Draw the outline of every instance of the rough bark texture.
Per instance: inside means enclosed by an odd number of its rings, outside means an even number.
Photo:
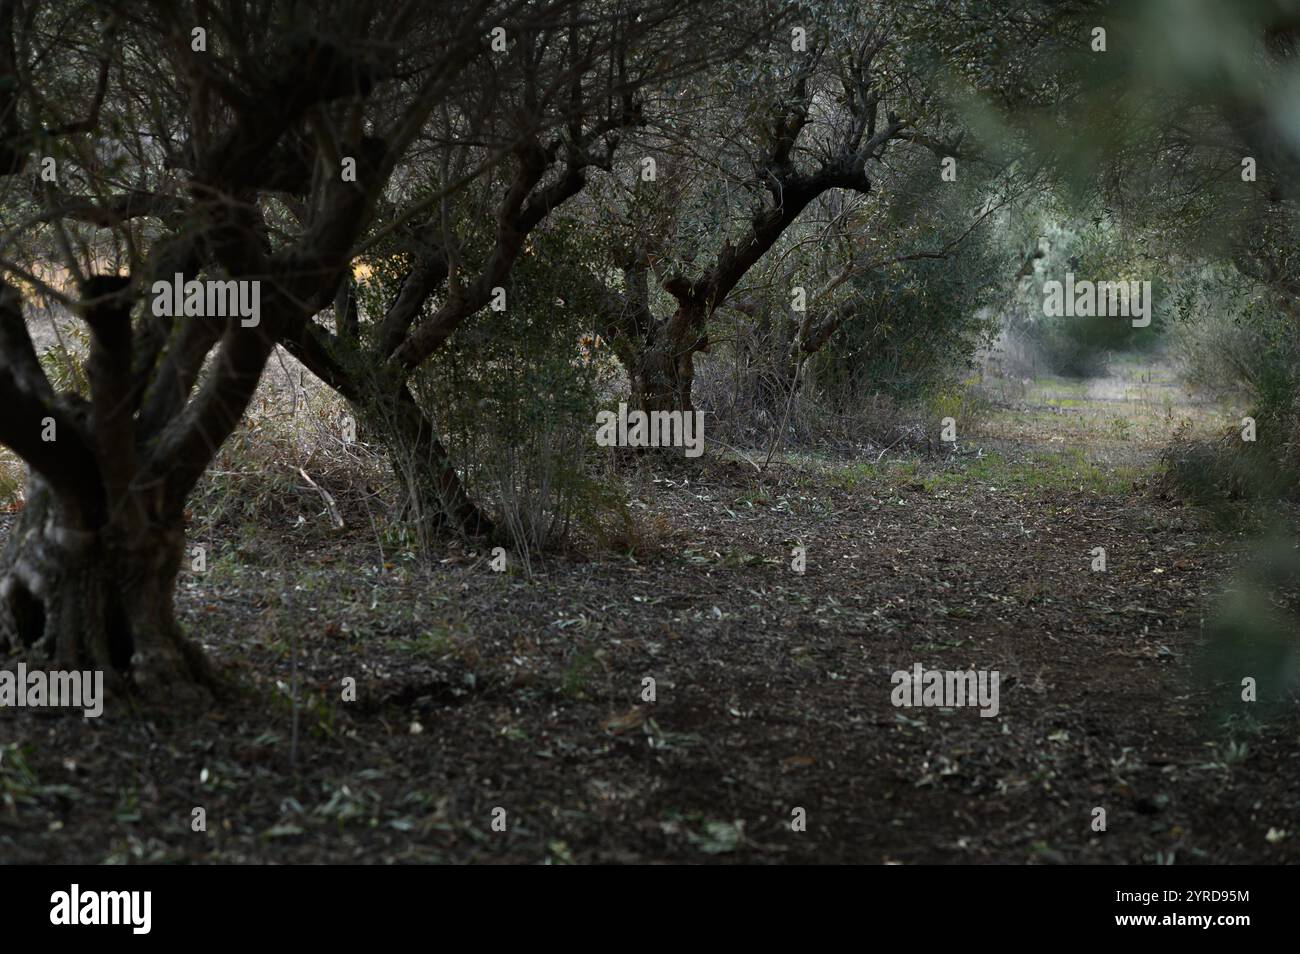
[[[397,397],[383,400],[382,409],[371,418],[380,422],[385,435],[395,475],[404,488],[408,510],[432,520],[437,526],[448,527],[472,536],[488,536],[495,530],[491,519],[469,495],[437,434],[436,427],[404,387]]]
[[[694,371],[694,354],[703,349],[698,341],[689,343],[665,337],[637,352],[630,369],[631,405],[645,411],[666,410],[693,411],[692,394]]]
[[[0,640],[51,666],[101,669],[118,687],[159,687],[167,698],[206,696],[213,679],[196,645],[185,639],[173,614],[172,594],[185,554],[183,514],[186,498],[248,409],[269,356],[281,339],[292,338],[333,300],[339,302],[339,334],[356,337],[358,317],[344,278],[391,175],[452,83],[478,54],[475,45],[457,40],[430,54],[437,69],[410,94],[385,103],[374,124],[385,136],[363,135],[362,114],[375,83],[393,78],[374,58],[366,18],[347,7],[268,47],[240,44],[240,25],[233,22],[217,67],[182,44],[153,45],[169,16],[160,8],[161,19],[116,20],[105,30],[141,31],[122,48],[158,50],[159,90],[185,89],[161,128],[179,131],[186,148],[168,152],[164,166],[129,172],[82,165],[87,180],[79,187],[60,180],[31,199],[44,202],[43,215],[26,223],[75,221],[121,231],[133,218],[160,218],[167,228],[146,241],[144,228],[99,247],[59,226],[65,260],[80,256],[82,280],[74,307],[91,331],[85,372],[88,398],[56,393],[36,354],[23,314],[21,289],[0,276],[0,440],[29,466],[26,504],[0,562]],[[14,15],[23,4],[0,0],[0,177],[14,174],[36,141],[43,150],[65,135],[100,135],[99,114],[107,93],[126,105],[142,90],[128,65],[103,55],[85,118],[53,127],[41,121],[51,99],[31,87],[65,40],[76,50],[86,41],[71,34],[52,45],[42,20]],[[260,319],[249,326],[230,315],[159,316],[144,300],[155,281],[199,274],[255,284]],[[260,199],[271,192],[303,213],[295,239],[274,241]],[[129,249],[126,274],[93,275],[91,248]],[[181,170],[183,186],[118,191],[119,177],[163,181],[162,168]],[[346,101],[355,118],[348,131],[330,128],[324,109]],[[314,174],[340,155],[355,161],[355,178]],[[465,36],[481,36],[481,23],[473,19]],[[145,138],[159,134],[141,113]],[[73,290],[48,289],[70,300]],[[28,186],[14,182],[20,199]]]
[[[0,634],[35,664],[60,669],[103,669],[108,685],[165,690],[171,698],[188,687],[198,697],[215,684],[200,649],[186,638],[174,617],[172,595],[184,552],[184,531],[180,519],[136,521],[132,530],[113,520],[96,528],[88,525],[80,513],[66,506],[38,474],[30,475],[26,503],[0,562]]]

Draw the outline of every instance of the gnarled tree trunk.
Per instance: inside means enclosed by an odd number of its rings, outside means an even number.
[[[679,346],[675,347],[668,341],[651,345],[636,355],[628,368],[630,383],[630,406],[646,411],[672,410],[693,411],[692,392],[695,348]]]
[[[179,692],[190,691],[199,698],[214,682],[200,649],[185,637],[173,613],[173,590],[184,553],[184,530],[180,519],[134,521],[135,530],[112,518],[98,525],[32,471],[29,478],[26,504],[9,539],[0,568],[0,633],[35,664],[55,669],[103,670],[109,686],[164,689],[172,699]]]
[[[366,417],[383,436],[395,475],[404,490],[406,508],[414,515],[428,519],[436,525],[449,527],[471,536],[488,536],[495,530],[492,520],[469,495],[432,421],[419,405],[406,387],[402,386],[395,395],[388,395],[374,402],[374,410]]]
[[[703,331],[706,319],[706,307],[698,302],[685,302],[668,319],[657,319],[651,315],[647,300],[644,269],[638,273],[629,271],[629,296],[635,296],[632,307],[611,304],[604,330],[606,337],[629,376],[629,403],[632,408],[647,411],[693,411],[694,355],[708,350],[708,340]]]
[[[318,326],[307,324],[295,335],[282,342],[299,361],[339,395],[346,399],[356,416],[359,427],[379,437],[386,449],[394,474],[403,489],[407,511],[413,509],[437,525],[451,527],[472,536],[488,536],[493,530],[492,521],[468,494],[432,420],[420,406],[402,377],[369,367],[370,359],[357,353],[350,339],[332,336]]]

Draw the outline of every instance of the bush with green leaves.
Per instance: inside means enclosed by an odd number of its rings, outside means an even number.
[[[998,177],[972,163],[964,178],[945,182],[937,164],[895,169],[881,182],[880,195],[827,197],[773,251],[774,265],[750,284],[736,305],[718,311],[710,334],[716,345],[701,375],[701,402],[734,440],[766,445],[777,427],[781,438],[801,443],[894,444],[903,432],[916,431],[935,399],[959,391],[980,348],[994,336],[1016,258],[997,228],[1022,182]],[[796,311],[790,296],[796,287],[806,289],[806,311]]]
[[[1172,332],[1172,352],[1179,363],[1183,378],[1194,388],[1215,398],[1238,397],[1246,402],[1259,426],[1259,441],[1276,444],[1287,437],[1300,391],[1300,343],[1296,339],[1293,320],[1281,312],[1267,290],[1225,266],[1190,269],[1179,280],[1174,296],[1175,316]]]
[[[1228,266],[1200,266],[1186,269],[1175,284],[1171,350],[1184,381],[1200,394],[1243,410],[1253,421],[1253,440],[1243,439],[1244,424],[1235,419],[1214,442],[1197,442],[1177,436],[1165,453],[1165,469],[1173,487],[1229,525],[1249,515],[1248,502],[1291,494],[1300,482],[1300,345],[1295,338],[1293,321],[1278,306],[1277,299],[1264,288]]]
[[[611,370],[591,332],[595,325],[594,284],[577,273],[596,257],[591,236],[571,220],[557,220],[532,235],[504,290],[503,309],[483,308],[463,324],[444,349],[421,367],[412,382],[417,401],[437,427],[469,493],[493,509],[497,524],[526,562],[534,552],[562,542],[576,525],[593,531],[610,509],[620,505],[590,473],[596,413]],[[363,291],[361,304],[372,309],[387,295],[396,294],[396,274],[380,265]]]
[[[904,403],[927,399],[963,378],[973,365],[973,355],[996,332],[996,318],[987,307],[989,297],[946,261],[896,269],[861,283],[862,308],[841,328],[836,348],[822,350],[812,359],[810,372],[825,396],[840,408],[848,407],[866,395],[882,394]]]

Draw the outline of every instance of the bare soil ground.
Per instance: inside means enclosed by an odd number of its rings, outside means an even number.
[[[114,706],[99,720],[32,710],[0,710],[0,860],[12,862],[458,862],[1275,863],[1300,861],[1300,718],[1295,707],[1267,722],[1251,719],[1238,698],[1240,673],[1205,680],[1194,670],[1205,619],[1249,553],[1250,539],[1214,532],[1195,510],[1156,496],[1147,484],[1156,449],[1169,432],[1140,401],[1103,384],[1054,399],[1050,381],[1000,406],[947,457],[848,462],[789,457],[762,474],[740,459],[635,463],[630,485],[642,538],[629,552],[579,551],[549,557],[526,574],[491,572],[488,553],[448,543],[428,566],[375,530],[373,511],[334,486],[348,526],[336,532],[319,498],[214,524],[209,572],[185,577],[178,599],[183,621],[231,681],[231,695],[202,713]],[[890,674],[921,665],[1001,672],[1000,712],[987,719],[975,708],[895,708]],[[1203,413],[1171,398],[1170,421]],[[791,569],[794,547],[806,547],[806,572]],[[1108,551],[1105,573],[1090,568],[1096,546]],[[194,808],[206,810],[207,832],[191,831]],[[341,700],[343,679],[356,679],[356,702]],[[806,810],[807,831],[791,830],[794,809]],[[1090,828],[1097,807],[1106,809],[1107,831]],[[493,831],[494,809],[504,809],[508,831]],[[656,701],[643,701],[644,679],[654,679]]]

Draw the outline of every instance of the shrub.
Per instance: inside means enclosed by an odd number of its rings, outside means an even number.
[[[527,566],[534,552],[562,544],[577,526],[598,535],[603,520],[620,507],[593,474],[595,418],[602,394],[608,389],[609,364],[599,359],[600,348],[592,335],[596,311],[586,284],[566,273],[593,259],[588,236],[570,221],[558,220],[534,236],[508,280],[505,310],[483,309],[460,327],[445,349],[423,365],[412,382],[418,402],[436,423],[470,496],[493,510],[496,523]]]

